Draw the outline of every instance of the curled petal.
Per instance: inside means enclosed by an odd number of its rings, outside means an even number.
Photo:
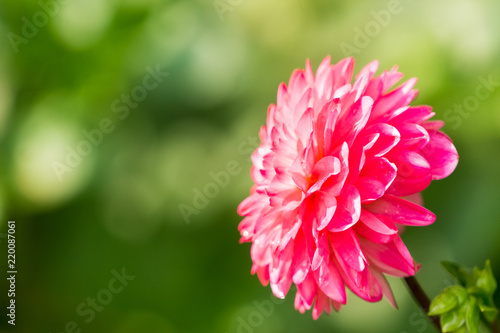
[[[361,203],[369,203],[383,196],[396,177],[397,173],[397,169],[396,165],[390,162],[385,157],[381,157],[377,158],[374,158],[367,162],[363,168],[356,184],[361,196]]]
[[[335,197],[325,192],[321,191],[317,191],[309,196],[302,204],[301,208],[302,214],[302,220],[309,224],[313,226],[317,226],[317,230],[321,230],[326,227],[333,217],[337,207],[337,201]]]
[[[322,190],[334,196],[338,196],[341,192],[349,173],[349,150],[347,144],[344,143],[341,148],[338,154],[338,158],[340,162],[341,166],[340,172],[336,174],[332,174],[322,185]]]
[[[309,183],[314,184],[310,187],[308,191],[310,193],[319,190],[321,187],[330,176],[336,175],[340,173],[342,166],[340,161],[337,157],[331,156],[326,156],[316,163],[312,171],[309,181]]]
[[[426,159],[421,155],[413,151],[406,150],[404,151],[400,151],[396,154],[391,154],[391,159],[395,164],[397,168],[397,176],[388,191],[388,193],[397,196],[407,196],[424,190],[430,183],[432,179],[431,172],[431,167]]]
[[[394,124],[401,136],[401,140],[398,144],[398,148],[402,149],[419,150],[426,145],[429,141],[429,135],[426,129],[421,126],[417,124],[411,123],[404,123],[400,124]]]
[[[341,194],[337,200],[337,208],[333,217],[327,226],[328,231],[333,232],[338,232],[343,231],[349,228],[353,225],[358,222],[361,211],[361,200],[359,192],[354,186],[346,183]]]
[[[369,135],[375,133],[379,134],[379,135],[373,146],[368,150],[370,155],[375,157],[379,157],[385,154],[398,144],[400,140],[400,134],[398,130],[394,127],[390,125],[383,123],[377,123],[367,128],[363,135]]]
[[[397,174],[397,166],[384,157],[375,158],[366,163],[361,173],[361,176],[379,180],[383,184],[386,189],[391,185]]]
[[[449,138],[443,133],[436,131],[429,132],[430,138],[429,142],[421,151],[422,154],[430,164],[431,168],[432,179],[441,179],[450,175],[456,167],[458,162],[458,154],[455,147]]]

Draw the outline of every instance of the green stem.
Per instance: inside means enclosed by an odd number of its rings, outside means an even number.
[[[432,323],[438,330],[440,332],[442,332],[441,329],[440,321],[438,316],[430,316],[428,315],[430,303],[430,300],[414,276],[405,277],[405,281],[415,300],[420,306],[423,311]]]

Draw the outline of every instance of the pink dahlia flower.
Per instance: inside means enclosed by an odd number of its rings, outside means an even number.
[[[296,70],[291,76],[288,87],[283,83],[279,86],[276,105],[269,105],[267,123],[260,131],[261,144],[252,155],[251,175],[255,184],[250,195],[238,206],[238,213],[245,217],[239,226],[242,237],[240,242],[251,242],[252,274],[257,273],[263,285],[270,284],[275,297],[284,298],[293,282],[296,286],[295,308],[302,312],[312,308],[315,320],[324,311],[330,314],[332,307],[338,311],[346,301],[346,286],[359,297],[370,302],[380,301],[384,294],[395,307],[395,301],[384,274],[400,277],[413,276],[419,268],[400,237],[402,226],[425,226],[434,222],[436,215],[421,206],[420,192],[426,188],[432,180],[447,177],[456,167],[458,160],[457,152],[451,140],[439,130],[444,124],[440,121],[428,121],[434,114],[429,106],[408,106],[418,93],[413,89],[416,79],[412,78],[394,90],[389,89],[404,76],[394,68],[374,77],[378,64],[375,60],[362,69],[351,85],[354,63],[351,57],[331,66],[329,56],[320,65],[315,76],[308,60],[305,70]]]

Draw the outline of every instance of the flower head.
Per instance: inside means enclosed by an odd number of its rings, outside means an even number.
[[[284,298],[293,283],[297,286],[295,308],[302,312],[312,308],[315,320],[323,311],[330,313],[332,307],[338,311],[346,301],[346,286],[358,296],[370,302],[380,301],[384,294],[394,306],[395,301],[384,274],[401,277],[414,275],[418,267],[400,237],[401,226],[425,226],[434,222],[436,215],[421,206],[420,192],[426,188],[432,180],[447,177],[456,167],[458,160],[457,152],[451,140],[439,130],[444,124],[440,121],[428,121],[434,114],[429,106],[408,106],[418,93],[413,87],[417,79],[410,79],[397,88],[389,89],[404,76],[395,68],[374,77],[378,64],[376,60],[363,68],[351,84],[355,60],[349,57],[332,66],[328,56],[320,65],[315,76],[308,60],[305,70],[294,70],[288,86],[283,83],[279,86],[276,105],[271,104],[268,110],[267,125],[262,127],[260,132],[261,144],[252,155],[251,175],[255,184],[250,195],[238,206],[238,213],[245,217],[239,226],[242,237],[240,242],[251,242],[252,274],[256,273],[264,285],[270,283],[274,296]]]

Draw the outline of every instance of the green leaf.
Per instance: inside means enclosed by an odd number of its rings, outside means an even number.
[[[461,326],[461,327],[453,332],[454,333],[466,333],[467,329],[466,326]]]
[[[472,278],[468,272],[459,265],[455,263],[444,261],[440,263],[443,267],[445,269],[460,282],[461,285],[466,286],[472,279]]]
[[[473,285],[479,288],[483,292],[484,292],[487,297],[493,295],[497,287],[497,283],[491,269],[491,265],[489,260],[485,263],[485,267],[482,271],[479,268],[475,267],[473,271]]]
[[[466,289],[461,286],[453,286],[445,288],[438,296],[431,301],[429,311],[429,315],[434,316],[443,314],[448,312],[456,308],[465,302],[467,298],[467,293]]]
[[[497,308],[490,306],[484,304],[483,300],[479,300],[478,304],[479,306],[480,311],[482,312],[487,321],[491,323],[495,321],[498,315],[499,311]],[[491,303],[493,303],[492,300]]]
[[[466,324],[467,328],[469,331],[469,333],[477,333],[479,328],[480,316],[479,309],[476,298],[472,296],[469,297],[469,298],[466,315]]]
[[[480,311],[485,313],[490,312],[497,314],[498,314],[499,309],[485,305],[481,302],[480,304],[479,302],[479,307]]]
[[[464,311],[460,311],[460,309],[456,309],[458,310],[448,312],[443,314],[440,319],[442,330],[442,332],[453,332],[459,329],[464,324],[466,320]]]

